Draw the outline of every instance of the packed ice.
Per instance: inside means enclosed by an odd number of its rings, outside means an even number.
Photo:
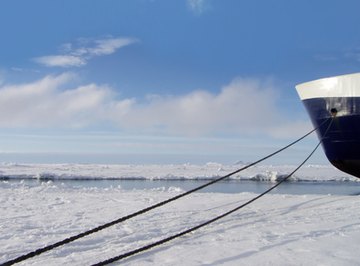
[[[210,225],[183,237],[116,263],[123,265],[324,265],[358,265],[360,258],[359,246],[360,238],[360,196],[313,195],[309,194],[300,195],[278,194],[267,195],[248,206]],[[34,250],[147,207],[183,192],[181,188],[129,190],[125,190],[120,187],[72,187],[51,180],[84,178],[101,179],[106,178],[179,179],[212,178],[226,174],[241,167],[243,165],[223,165],[212,163],[201,165],[92,165],[70,164],[44,165],[3,163],[1,167],[0,196],[0,264]],[[172,235],[210,219],[243,203],[258,195],[248,192],[240,193],[195,193],[157,209],[22,262],[18,265],[90,265]],[[357,182],[355,178],[342,173],[329,165],[307,165],[293,177],[299,180],[325,180],[352,181]],[[244,173],[237,174],[232,178],[241,179],[275,180],[292,171],[294,166],[264,166],[252,167]],[[39,179],[36,186],[20,181],[27,178]],[[13,183],[11,178],[20,179]]]

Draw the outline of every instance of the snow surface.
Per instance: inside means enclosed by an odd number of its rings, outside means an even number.
[[[238,169],[245,166],[241,164],[229,165],[225,165],[217,163],[209,163],[202,165],[186,164],[170,165],[123,165],[111,164],[107,165],[95,164],[32,164],[0,163],[0,178],[15,178],[19,179],[32,178],[47,180],[62,179],[166,179],[170,180],[193,179],[211,179],[225,175]],[[330,165],[307,165],[302,167],[299,171],[295,173],[291,180],[296,181],[360,181],[360,180],[342,172]],[[252,167],[231,177],[232,179],[253,180],[260,180],[275,181],[282,178],[293,171],[297,167],[293,165],[283,165],[279,166],[273,165],[261,165]]]
[[[159,247],[120,262],[124,265],[301,265],[359,265],[360,257],[360,196],[304,195],[288,195],[270,194],[243,209],[211,225]],[[173,187],[167,190],[123,190],[119,187],[101,188],[77,188],[69,187],[59,182],[45,181],[36,186],[29,186],[24,182],[0,181],[0,264],[21,255],[110,221],[181,193],[180,189]],[[196,193],[145,214],[30,259],[17,265],[90,265],[179,232],[238,206],[256,195],[251,193],[225,194],[217,193]],[[122,177],[140,172],[141,168],[126,166],[127,173],[117,173],[120,166],[99,167],[74,165],[65,170],[60,166],[38,166],[10,165],[9,168],[2,167],[3,175],[11,174],[18,175],[14,169],[23,169],[22,174],[29,175],[41,173],[46,170],[52,174],[82,176],[94,170],[93,176],[111,176]],[[152,174],[146,172],[146,176],[158,177],[160,169]],[[192,178],[199,175],[190,171],[186,177]],[[310,170],[318,173],[324,170],[316,168]],[[214,172],[207,171],[205,175],[213,176]],[[161,168],[163,174],[169,172]],[[81,169],[77,173],[74,169]]]

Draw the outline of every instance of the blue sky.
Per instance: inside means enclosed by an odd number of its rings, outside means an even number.
[[[6,0],[0,2],[0,161],[49,162],[150,163],[171,163],[216,161],[226,163],[254,160],[285,144],[311,129],[311,124],[294,88],[299,83],[327,76],[358,72],[360,68],[359,1],[230,0],[156,0],[56,1],[36,0],[32,1]],[[277,163],[298,163],[317,141],[313,138],[276,160]],[[326,162],[321,151],[314,157],[314,162]]]

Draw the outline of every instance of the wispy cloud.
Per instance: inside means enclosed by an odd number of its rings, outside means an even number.
[[[107,38],[105,39],[99,39],[95,40],[85,39],[79,39],[75,45],[71,43],[66,43],[61,46],[61,53],[56,55],[51,55],[41,56],[33,59],[34,61],[45,66],[50,67],[78,67],[86,65],[91,58],[99,56],[108,55],[116,52],[118,49],[136,42],[136,39],[130,38]]]
[[[29,68],[15,67],[11,67],[10,70],[14,72],[24,73],[28,72],[26,73],[40,73],[40,71],[36,69]]]
[[[55,67],[59,66],[64,67],[77,67],[85,65],[87,63],[86,59],[83,58],[79,56],[69,55],[54,55],[50,56],[44,56],[36,58],[35,61],[40,64],[50,67]]]
[[[206,11],[209,7],[208,2],[210,0],[187,0],[187,4],[189,9],[195,14],[200,15]]]
[[[340,61],[338,62],[345,61],[360,62],[360,47],[353,47],[351,48],[347,48],[339,51],[335,51],[331,53],[321,53],[314,55],[314,59],[318,61],[329,62]]]
[[[357,48],[351,49],[346,50],[344,54],[344,56],[347,60],[348,59],[355,61],[360,62],[360,49],[358,46]]]
[[[30,84],[19,84],[0,87],[0,127],[4,128],[23,127],[34,127],[41,128],[52,127],[66,128],[73,127],[99,126],[104,124],[111,125],[129,133],[181,136],[212,136],[224,134],[229,135],[252,135],[257,134],[280,135],[275,129],[286,121],[278,107],[278,98],[272,83],[251,79],[236,79],[217,93],[201,90],[178,96],[153,95],[141,100],[133,98],[120,98],[115,90],[105,85],[89,84],[78,86],[72,85],[76,75],[69,73],[56,76],[47,76]]]
[[[335,61],[339,60],[338,56],[327,54],[318,54],[314,56],[314,59],[318,61],[332,62]]]

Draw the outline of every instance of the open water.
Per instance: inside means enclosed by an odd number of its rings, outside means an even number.
[[[32,186],[37,186],[44,182],[53,182],[54,185],[75,188],[92,188],[90,187],[102,188],[119,187],[125,190],[160,190],[179,189],[187,191],[209,182],[209,180],[141,180],[135,179],[125,180],[113,179],[91,180],[54,180],[48,181],[33,179],[11,179],[6,182],[21,182],[25,185]],[[351,195],[360,195],[360,182],[344,181],[318,181],[314,182],[302,181],[284,182],[270,193],[283,194],[294,194],[298,195],[309,194]],[[245,192],[262,193],[277,183],[266,181],[238,180],[227,180],[216,183],[197,192],[236,193]]]

